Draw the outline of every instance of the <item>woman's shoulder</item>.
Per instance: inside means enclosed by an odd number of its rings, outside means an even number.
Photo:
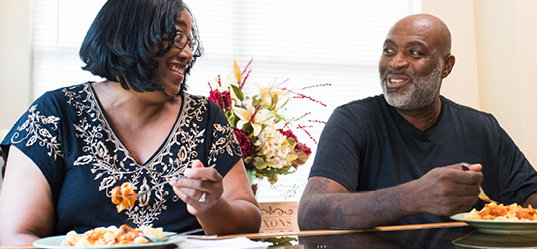
[[[88,95],[91,90],[91,82],[87,82],[79,84],[63,87],[52,90],[47,91],[40,96],[36,101],[55,101],[67,99],[73,100],[80,99],[85,99]]]
[[[33,114],[38,115],[55,116],[62,120],[71,119],[67,117],[73,117],[85,112],[92,112],[97,104],[97,102],[93,95],[91,88],[90,82],[59,88],[54,90],[47,91],[34,101],[27,111],[28,116]]]
[[[208,113],[214,113],[215,111],[220,112],[222,111],[219,106],[215,103],[211,101],[205,96],[192,94],[185,92],[183,96],[186,103],[187,103],[187,107],[198,109],[203,109],[208,111]]]

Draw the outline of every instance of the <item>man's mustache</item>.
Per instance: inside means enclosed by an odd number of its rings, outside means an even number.
[[[405,76],[409,78],[413,78],[412,77],[404,72],[398,71],[386,71],[383,75],[382,73],[382,78],[385,79],[387,78],[387,75],[396,75]]]

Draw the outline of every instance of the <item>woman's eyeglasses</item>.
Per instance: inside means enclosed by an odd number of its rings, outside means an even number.
[[[196,52],[199,44],[199,42],[197,39],[193,38],[189,38],[185,33],[181,31],[177,31],[177,32],[174,39],[174,44],[179,50],[183,50],[188,44],[191,52],[194,53]]]

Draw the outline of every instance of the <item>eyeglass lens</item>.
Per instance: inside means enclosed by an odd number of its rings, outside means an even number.
[[[197,50],[198,42],[196,39],[190,39],[185,33],[181,32],[177,32],[176,36],[175,37],[174,44],[181,50],[185,48],[187,44],[189,44],[191,52],[193,52]],[[190,45],[189,43],[190,41]]]

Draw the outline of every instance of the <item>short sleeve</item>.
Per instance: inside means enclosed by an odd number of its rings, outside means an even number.
[[[329,119],[321,134],[314,162],[309,177],[318,176],[326,177],[339,183],[350,191],[356,191],[358,184],[357,180],[359,172],[359,137],[361,133],[357,127],[356,121],[345,107],[337,107]]]
[[[9,147],[12,146],[16,147],[32,160],[39,168],[48,182],[52,191],[54,200],[57,200],[64,177],[65,167],[65,163],[63,157],[63,153],[61,132],[62,128],[62,118],[58,108],[57,101],[52,97],[52,93],[46,93],[34,102],[15,124],[2,142],[2,149],[6,157],[9,157]],[[11,165],[8,167],[16,167],[16,165]]]
[[[236,136],[233,128],[225,116],[223,112],[216,104],[211,101],[208,101],[208,107],[212,122],[208,134],[210,143],[207,143],[209,152],[208,157],[208,165],[217,164],[216,168],[222,176],[225,176],[238,161],[242,159],[242,153],[239,142]]]
[[[506,132],[500,128],[500,157],[498,166],[501,176],[498,189],[500,201],[501,200],[506,203],[524,203],[529,196],[537,191],[537,173],[536,171]]]

